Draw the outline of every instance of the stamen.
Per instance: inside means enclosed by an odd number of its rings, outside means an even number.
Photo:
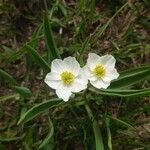
[[[92,70],[94,71],[92,71],[95,76],[99,78],[103,77],[105,75],[106,71],[104,67],[100,64],[96,65],[96,67]]]
[[[68,85],[72,83],[74,80],[75,76],[73,75],[74,74],[68,71],[65,71],[60,74],[61,78],[64,83],[64,84]]]

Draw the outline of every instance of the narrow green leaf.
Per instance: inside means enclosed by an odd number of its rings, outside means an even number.
[[[14,94],[10,95],[0,96],[0,102],[2,102],[13,99],[14,100],[19,100],[20,95],[18,94]]]
[[[150,65],[143,65],[143,66],[136,68],[129,69],[121,72],[120,74],[121,78],[126,77],[124,76],[132,75],[133,73],[133,75],[142,71],[144,71],[148,69],[150,69]]]
[[[150,88],[143,89],[139,90],[117,90],[113,89],[115,90],[108,89],[102,90],[104,89],[99,90],[92,88],[89,89],[89,90],[99,94],[112,96],[127,97],[134,97],[145,96],[149,96],[150,94]]]
[[[52,61],[54,58],[60,58],[60,55],[55,43],[54,39],[53,38],[51,27],[51,26],[48,19],[48,15],[47,10],[44,14],[44,32],[47,46],[48,50],[48,62],[51,58]]]
[[[25,46],[27,52],[29,53],[36,63],[40,65],[41,66],[43,70],[48,71],[46,72],[50,71],[50,68],[48,64],[40,55],[37,51],[30,46],[28,45]]]
[[[118,89],[122,88],[132,85],[140,81],[145,79],[150,78],[150,65],[146,65],[148,66],[145,66],[138,68],[128,70],[121,73],[120,72],[120,77],[112,82],[109,88],[110,89],[115,89],[120,88]]]
[[[1,46],[7,54],[10,53],[14,52],[13,51],[12,49],[4,45]]]
[[[104,147],[102,138],[101,131],[96,120],[94,120],[93,123],[93,127],[95,139],[96,145],[96,150],[104,150]]]
[[[18,49],[14,52],[9,54],[7,59],[6,62],[9,63],[16,60],[21,58],[25,53],[25,50],[23,48],[19,48],[21,49]]]
[[[16,84],[17,83],[15,79],[8,73],[1,69],[0,70],[0,77],[1,77],[7,82],[8,82],[12,84]]]
[[[32,144],[33,145],[34,140],[35,136],[34,129],[34,125],[32,126],[28,129],[26,129],[26,134],[24,140],[24,144],[27,150],[29,149],[30,150],[32,150],[30,148]]]
[[[39,149],[43,148],[44,146],[51,142],[51,139],[54,133],[54,129],[52,121],[49,119],[50,129],[50,130],[47,136],[41,144],[40,143]]]
[[[18,92],[22,97],[26,98],[30,97],[32,94],[30,90],[28,88],[24,87],[14,86],[14,87],[17,93]]]
[[[81,65],[82,66],[83,66],[85,62],[84,63],[83,56],[85,51],[90,48],[90,42],[89,44],[90,38],[89,36],[83,43],[80,51],[79,61]]]
[[[27,122],[35,117],[41,113],[49,109],[54,107],[62,101],[57,98],[49,100],[48,100],[47,100],[41,103],[34,106],[30,109],[24,114],[23,113],[23,117],[22,115],[20,119],[18,122],[18,124]]]
[[[105,25],[101,27],[101,24],[98,26],[94,33],[94,37],[91,37],[91,41],[92,43],[96,43],[97,40],[103,35],[107,28],[111,23],[116,16],[127,6],[128,6],[128,2],[126,2],[113,16],[109,19]]]
[[[121,124],[129,128],[130,128],[134,129],[135,128],[131,125],[117,118],[116,118],[108,115],[106,116],[112,120],[116,121]]]
[[[99,127],[97,122],[94,117],[91,110],[88,105],[85,105],[85,107],[89,117],[92,121],[92,125],[94,133],[95,139],[96,150],[104,150],[103,139],[102,138],[101,131]]]
[[[65,17],[67,16],[67,10],[65,6],[63,4],[59,3],[58,6]]]
[[[34,32],[31,38],[33,42],[30,43],[30,46],[34,48],[35,48],[36,45],[39,39],[39,37],[42,31],[43,27],[43,23],[41,24],[40,24]],[[29,45],[29,44],[28,43],[28,45]]]
[[[25,134],[22,135],[18,137],[1,137],[0,135],[0,141],[5,142],[17,141],[24,138]]]
[[[108,140],[108,144],[109,150],[112,150],[112,140],[110,128],[109,125],[110,127],[110,118],[109,118],[105,116],[105,122],[107,130]]]

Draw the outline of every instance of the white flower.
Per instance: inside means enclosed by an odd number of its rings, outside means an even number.
[[[85,77],[83,70],[81,69],[79,64],[75,58],[73,57],[68,57],[63,60],[59,59],[57,59],[53,60],[51,66],[51,72],[46,75],[45,79],[45,83],[49,86],[54,89],[56,89],[56,93],[58,97],[63,99],[64,101],[68,101],[70,96],[71,96],[72,92],[79,92],[82,90],[86,89],[87,87],[88,80]]]
[[[90,81],[91,84],[95,87],[99,89],[101,88],[106,89],[110,84],[110,83],[113,79],[117,79],[119,75],[116,69],[115,70],[115,65],[116,61],[115,58],[111,55],[106,55],[101,57],[94,53],[89,53],[86,66],[83,67],[85,73],[87,77]]]

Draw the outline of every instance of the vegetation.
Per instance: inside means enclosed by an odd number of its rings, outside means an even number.
[[[0,150],[35,150],[39,149],[46,150],[118,150],[131,150],[135,149],[146,150],[150,150],[150,121],[149,117],[150,113],[150,81],[149,83],[150,75],[150,40],[149,35],[150,19],[149,12],[150,2],[146,0],[80,0],[76,1],[72,0],[56,0],[48,1],[33,0],[29,1],[23,0],[22,1],[16,0],[13,1],[3,0],[0,5],[1,26],[0,31],[1,48],[0,53]],[[100,90],[96,89],[91,86],[85,91],[73,95],[68,102],[64,102],[56,97],[55,91],[51,89],[44,83],[44,79],[47,73],[50,72],[50,62],[56,58],[64,58],[70,56],[76,57],[82,67],[86,62],[89,51],[100,55],[109,54],[113,55],[116,59],[116,64],[120,77],[112,82],[109,88]]]

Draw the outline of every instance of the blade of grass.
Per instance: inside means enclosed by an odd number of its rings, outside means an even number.
[[[18,124],[25,123],[34,118],[41,113],[49,109],[54,107],[60,103],[62,101],[57,98],[54,99],[48,100],[47,100],[41,103],[34,106],[30,109],[24,114],[23,113],[23,117],[22,115],[20,119],[18,122]]]
[[[95,36],[91,38],[91,43],[96,43],[97,39],[101,37],[104,33],[107,28],[116,16],[128,5],[128,2],[126,2],[115,14],[111,17],[103,27],[101,27],[101,25],[98,26],[93,35]]]
[[[119,78],[113,81],[110,86],[109,89],[115,89],[120,88],[118,89],[122,88],[132,85],[142,80],[150,78],[150,66],[144,66],[146,67],[135,68],[137,69],[132,69],[125,71],[121,73]]]
[[[86,49],[87,51],[87,47],[88,48],[90,44],[89,45],[90,37],[88,37],[84,42],[82,45],[81,51],[80,52],[79,61],[81,65],[84,65],[85,62],[83,60],[83,56]]]
[[[101,131],[96,120],[95,120],[91,110],[88,105],[85,105],[85,108],[87,112],[89,117],[92,121],[92,124],[95,138],[96,150],[104,150],[104,146],[102,138]]]
[[[48,62],[49,62],[56,58],[61,58],[58,50],[56,46],[56,44],[54,40],[51,28],[51,26],[48,19],[48,13],[47,10],[44,14],[44,22],[43,20],[44,24],[44,31],[46,43],[48,51],[47,50]]]
[[[14,88],[16,91],[17,92],[23,97],[25,98],[29,98],[32,94],[30,90],[28,88],[24,87],[14,86]]]
[[[0,98],[0,102],[3,102],[7,100],[13,100],[11,99],[15,100],[19,100],[20,95],[18,94],[11,94],[13,95],[1,96]]]
[[[54,127],[52,121],[50,119],[49,117],[49,120],[50,130],[47,136],[41,144],[40,143],[39,149],[43,148],[44,146],[51,142],[52,137],[54,133]]]
[[[6,137],[0,137],[0,141],[5,142],[9,142],[16,141],[20,140],[24,138],[25,134],[22,135],[18,137],[8,137],[10,138]]]
[[[109,125],[110,127],[110,118],[107,118],[105,115],[104,118],[105,116],[105,121],[107,132],[108,140],[108,144],[109,150],[112,150],[112,140],[110,128]]]
[[[30,41],[24,46],[16,51],[9,55],[7,60],[5,61],[8,63],[9,63],[16,60],[21,58],[26,52],[26,50],[25,46],[28,45],[34,45],[41,37],[42,39],[42,36],[38,36],[38,37],[33,39]]]
[[[45,70],[47,72],[51,71],[50,70],[50,68],[48,64],[40,55],[37,51],[30,46],[28,45],[25,46],[27,52],[29,53],[36,63],[40,65],[44,71]]]
[[[43,24],[44,23],[40,24],[34,32],[31,38],[33,42],[31,42],[30,46],[34,48],[35,48],[36,45],[39,39],[40,34],[41,34],[43,28]],[[29,44],[28,43],[28,45],[29,45]]]
[[[107,115],[107,117],[111,119],[112,120],[116,121],[121,124],[129,128],[135,129],[133,126],[117,118]]]
[[[14,76],[12,76],[8,73],[1,69],[0,70],[0,77],[1,77],[6,81],[12,84],[16,84],[18,82],[12,77]]]
[[[100,94],[105,95],[112,96],[127,97],[134,97],[145,96],[149,96],[150,94],[150,88],[143,89],[139,90],[117,90],[113,89],[115,90],[108,89],[102,90],[104,89],[98,90],[93,88],[89,88],[90,91]]]

